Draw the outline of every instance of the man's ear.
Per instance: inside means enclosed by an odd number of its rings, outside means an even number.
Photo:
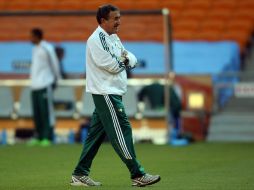
[[[105,18],[101,18],[101,23],[103,23],[107,21]]]

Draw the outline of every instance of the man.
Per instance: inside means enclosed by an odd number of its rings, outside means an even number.
[[[80,159],[73,173],[71,181],[71,185],[77,186],[81,185],[86,186],[100,186],[102,183],[93,181],[89,176],[90,168],[93,160],[106,135],[109,139],[113,147],[119,156],[129,169],[133,186],[144,186],[154,184],[160,180],[160,175],[150,175],[145,173],[141,165],[138,163],[134,149],[132,135],[131,127],[126,115],[122,101],[122,95],[127,91],[127,82],[126,69],[135,67],[137,60],[133,54],[125,50],[120,40],[116,34],[118,32],[120,23],[120,11],[115,7],[111,5],[104,5],[97,10],[97,21],[99,26],[89,38],[87,42],[86,53],[86,91],[92,94],[95,106],[95,109],[93,114],[91,123]]]
[[[43,40],[43,32],[40,28],[35,28],[31,30],[31,42],[35,45],[32,52],[32,61],[30,77],[31,81],[31,88],[32,90],[31,95],[32,99],[33,113],[34,123],[36,131],[36,138],[30,141],[27,145],[36,145],[47,146],[51,145],[53,138],[53,129],[55,124],[55,120],[53,110],[53,97],[52,88],[54,88],[58,79],[60,79],[60,74],[58,60],[53,46],[47,42]]]

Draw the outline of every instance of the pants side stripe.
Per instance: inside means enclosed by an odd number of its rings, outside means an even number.
[[[107,104],[110,110],[111,115],[114,123],[114,127],[116,131],[118,138],[119,141],[122,149],[124,153],[126,158],[128,159],[132,159],[132,158],[129,152],[128,151],[123,134],[121,130],[121,128],[116,114],[112,103],[109,97],[107,96],[109,95],[106,95],[104,96]]]
[[[125,148],[124,150],[124,146],[123,142],[124,143],[120,135],[120,134],[119,130],[117,126],[117,122],[114,114],[113,111],[114,107],[113,109],[111,104],[110,104],[108,99],[110,99],[106,96],[104,96],[104,97],[109,108],[112,119],[113,120],[114,128],[116,132],[118,140],[120,144],[120,146],[124,154],[125,158],[129,159],[128,155],[127,154]]]

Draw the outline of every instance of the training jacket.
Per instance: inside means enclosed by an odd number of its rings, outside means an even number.
[[[32,60],[30,76],[31,82],[31,88],[35,90],[44,88],[51,85],[55,80],[60,79],[60,75],[59,64],[54,48],[52,45],[45,41],[41,41],[38,45],[35,45],[32,51]]]
[[[86,52],[86,91],[93,94],[99,94],[103,95],[108,94],[122,95],[126,92],[127,88],[127,78],[126,69],[134,68],[137,62],[136,57],[132,53],[125,50],[120,40],[116,34],[109,35],[105,30],[98,26],[98,27],[89,38],[87,41]],[[127,51],[127,56],[129,60],[129,64],[127,67],[122,63],[123,59],[121,55],[123,51]]]

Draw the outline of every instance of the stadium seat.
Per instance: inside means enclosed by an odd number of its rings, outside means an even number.
[[[125,109],[127,116],[132,117],[134,117],[137,112],[137,100],[136,93],[133,87],[128,87],[128,91],[127,92],[123,97],[123,101],[125,108]],[[86,91],[83,95],[82,100],[82,107],[80,111],[80,115],[86,117],[91,117],[95,107],[92,96],[90,93],[86,93]]]
[[[30,0],[13,0],[9,1],[6,1],[4,9],[4,11],[9,11],[7,10],[16,11],[30,10],[31,6],[31,4]]]
[[[232,10],[236,8],[238,0],[213,0],[211,3],[212,7],[211,8],[215,10],[216,9],[220,9],[225,10],[230,9]]]
[[[120,10],[130,10],[132,7],[133,6],[132,1],[115,1],[114,4],[119,7],[122,9]]]
[[[224,28],[225,30],[226,21],[222,19],[212,18],[207,18],[204,22],[200,24],[200,30],[205,31],[211,30],[215,31],[219,31],[221,32]]]
[[[150,105],[149,101],[145,100],[145,109],[143,113],[142,112],[143,117],[148,118],[164,118],[166,116],[166,112],[165,109],[152,109]]]
[[[203,19],[205,16],[207,12],[207,10],[205,9],[198,8],[192,7],[190,8],[186,8],[182,11],[180,15],[179,14],[180,19],[185,20],[196,20],[196,22],[197,22]]]
[[[163,105],[164,99],[164,86],[161,85],[157,83],[155,83],[150,85],[144,86],[140,86],[140,90],[137,95],[138,99],[144,103],[144,106],[140,105],[141,102],[139,102],[139,111],[144,118],[160,118],[165,117],[165,113],[166,113]],[[155,98],[156,96],[156,100]]]
[[[185,1],[183,0],[173,0],[167,1],[163,0],[165,1],[159,1],[159,6],[160,4],[161,8],[166,7],[170,9],[168,10],[181,10],[184,6]]]
[[[219,8],[215,9],[211,8],[212,9],[208,11],[206,17],[209,19],[225,20],[229,20],[233,12],[233,10],[231,9],[225,9]]]
[[[135,10],[143,9],[152,10],[156,9],[156,6],[157,8],[159,3],[158,0],[139,0],[137,1],[133,1],[133,5],[132,9],[137,9]]]
[[[254,18],[254,8],[249,7],[247,8],[241,9],[237,9],[233,12],[231,17],[233,21],[234,19],[241,20],[248,20],[252,22],[253,22]]]
[[[244,0],[240,1],[237,1],[237,7],[241,9],[241,8],[245,9],[246,8],[252,8],[253,11],[254,7],[254,1],[252,0]]]
[[[176,29],[176,32],[173,28],[173,32],[172,35],[174,40],[182,41],[186,41],[193,40],[193,37],[195,33],[194,29],[193,31],[187,30],[179,30],[177,31]]]
[[[14,110],[13,108],[14,104],[13,96],[12,91],[13,90],[9,87],[7,87],[1,86],[0,89],[0,118],[10,118]]]
[[[135,117],[135,116],[137,112],[137,105],[138,101],[137,100],[137,96],[135,88],[131,86],[128,86],[128,89],[125,95],[123,95],[123,103],[125,107],[125,111],[127,116],[130,117]]]
[[[32,111],[31,94],[31,89],[28,87],[24,87],[22,90],[19,100],[19,110],[18,108],[17,113],[18,117],[25,118],[33,117],[32,116]]]
[[[175,20],[173,23],[173,30],[176,32],[184,30],[188,30],[190,31],[197,30],[199,26],[199,22],[195,19],[178,19],[180,20]]]
[[[254,24],[253,24],[254,22],[250,20],[244,20],[235,18],[235,19],[233,22],[232,20],[226,23],[225,26],[226,24],[226,29],[229,30],[237,31],[240,30],[244,30],[249,31],[250,35],[253,32],[254,28]]]
[[[58,87],[54,92],[54,97],[55,113],[56,117],[68,118],[72,118],[74,115],[76,111],[75,104],[76,101],[74,88],[72,87]]]
[[[82,1],[78,0],[74,1],[66,0],[60,0],[62,1],[58,1],[56,4],[58,9],[63,10],[90,10],[88,9],[92,10],[95,9],[96,6],[93,6],[88,8],[87,5],[90,2],[84,3],[82,5]],[[98,2],[97,3],[98,5]]]
[[[173,29],[172,33],[174,41],[175,40],[189,40],[193,39],[193,35],[195,34],[198,29],[199,25],[199,22],[195,19],[176,19],[178,20],[173,20]]]
[[[220,37],[220,35],[221,31],[217,30],[201,30],[197,32],[193,35],[193,39],[200,41],[217,41],[221,40]]]
[[[192,1],[187,1],[185,4],[185,9],[188,10],[195,8],[194,9],[206,10],[210,8],[211,6],[211,1],[209,0],[190,0]]]
[[[151,106],[150,108],[149,103],[146,103],[146,108],[144,112],[143,113],[143,117],[148,118],[164,118],[166,117],[166,113],[165,109],[158,109],[160,110],[151,109]]]
[[[200,24],[199,28],[195,34],[193,35],[193,39],[197,40],[212,41],[217,41],[222,39],[220,39],[220,35],[224,30],[225,24],[226,24],[224,20],[214,19],[207,19],[202,23]]]
[[[94,111],[95,107],[92,96],[90,93],[84,92],[82,98],[82,106],[80,111],[80,115],[84,117],[91,117]]]
[[[51,10],[55,10],[59,9],[57,7],[57,1],[55,0],[48,1],[42,0],[37,0],[32,2],[30,2],[31,6],[31,8],[30,9],[34,11],[36,10],[40,10],[43,11],[41,10],[49,11]],[[28,1],[30,0],[26,0]]]
[[[236,31],[229,30],[224,33],[223,34],[222,32],[221,39],[225,40],[229,40],[237,42],[240,48],[240,51],[243,52],[245,51],[245,48],[248,42],[249,38],[248,39],[249,33],[249,32],[245,30],[242,30]]]
[[[2,11],[6,10],[5,9],[6,2],[4,1],[0,1],[0,10]]]

